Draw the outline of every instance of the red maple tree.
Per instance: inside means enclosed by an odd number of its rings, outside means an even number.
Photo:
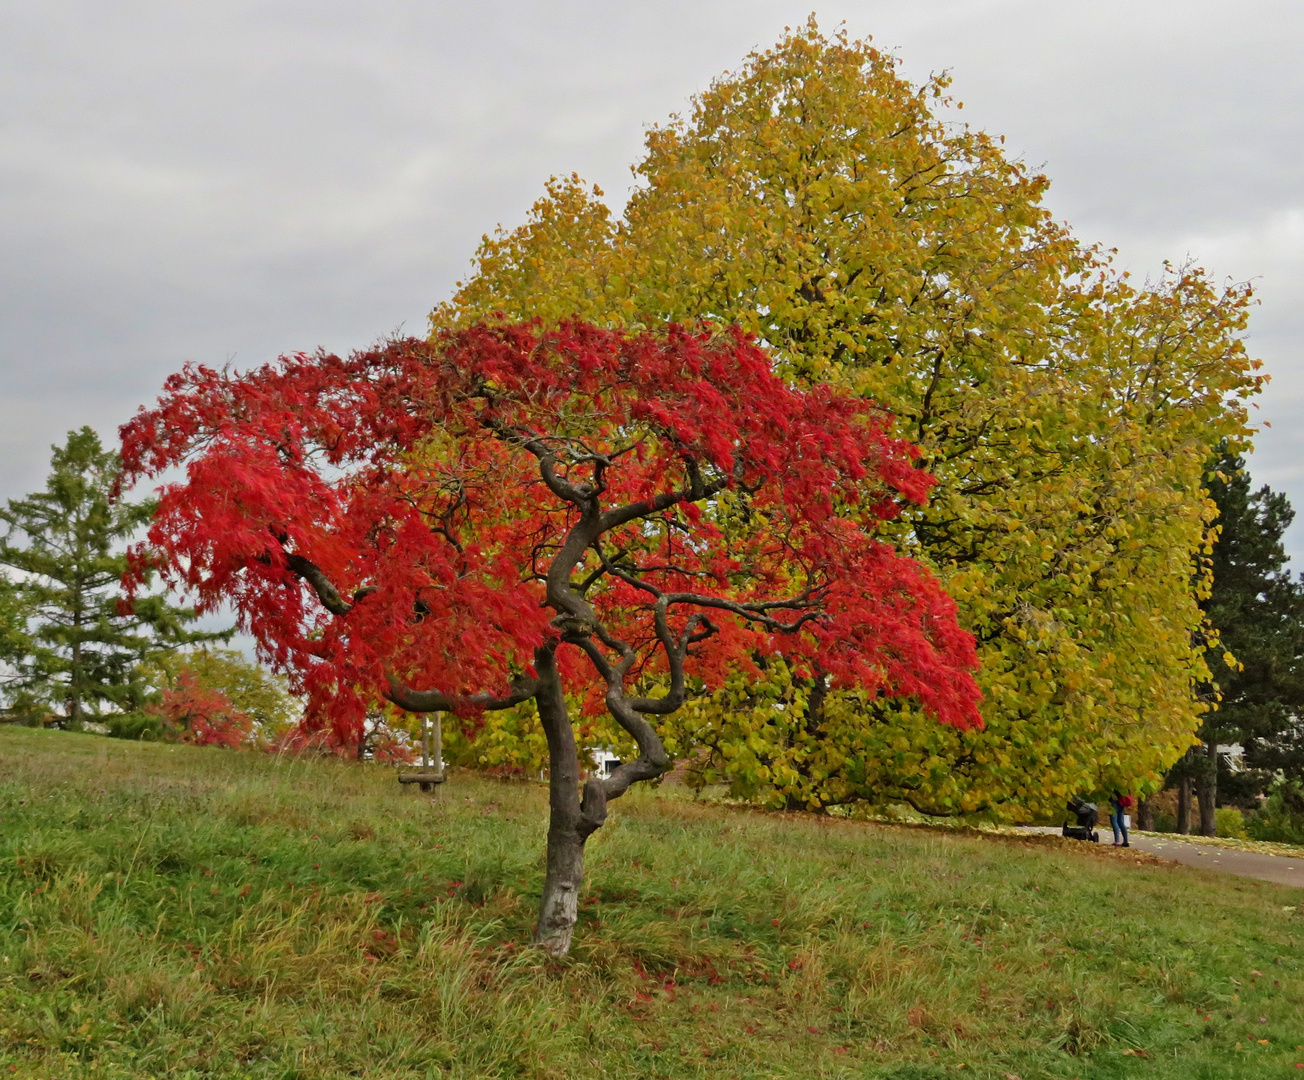
[[[411,712],[447,710],[471,720],[481,711],[534,702],[548,740],[551,776],[547,872],[535,941],[557,955],[570,948],[586,840],[630,783],[657,778],[672,765],[654,726],[696,689],[717,686],[727,671],[779,653],[804,676],[873,693],[913,695],[944,724],[977,724],[974,642],[956,623],[954,605],[927,571],[873,536],[904,500],[922,501],[933,481],[878,407],[827,388],[796,391],[773,372],[767,353],[739,334],[682,329],[628,335],[575,322],[547,332],[532,325],[481,326],[430,341],[402,340],[350,356],[297,354],[243,375],[192,366],[169,380],[156,408],[142,411],[121,430],[128,482],[185,465],[186,479],[161,488],[158,512],[136,564],[151,560],[198,595],[201,611],[228,602],[267,658],[309,696],[309,720],[353,741],[369,704],[383,698]],[[640,756],[581,786],[566,693],[611,714],[637,744]]]
[[[235,749],[246,743],[253,730],[253,719],[236,708],[222,690],[203,686],[194,672],[184,668],[177,677],[175,685],[163,690],[161,702],[147,710],[163,720],[181,741],[203,746],[218,746]]]

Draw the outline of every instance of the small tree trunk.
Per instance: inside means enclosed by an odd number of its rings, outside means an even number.
[[[552,649],[538,649],[535,666],[542,683],[536,699],[549,750],[549,795],[550,809],[545,880],[534,941],[547,953],[560,957],[569,951],[577,917],[579,895],[583,879],[583,853],[587,834],[581,830],[582,819],[577,750]]]
[[[69,692],[67,702],[67,729],[74,731],[84,731],[84,719],[82,713],[81,688],[82,672],[82,643],[78,640],[74,642],[72,653],[72,661],[69,678]]]
[[[578,910],[578,900],[583,880],[584,840],[576,832],[550,824],[547,843],[547,866],[537,928],[534,940],[545,952],[558,957],[566,955],[571,946]]]
[[[67,703],[67,715],[66,728],[73,731],[85,730],[82,714],[81,689],[83,674],[82,656],[83,652],[80,630],[82,621],[79,603],[74,609],[73,622],[74,638],[72,648]]]
[[[1207,759],[1201,772],[1197,786],[1197,793],[1199,805],[1200,835],[1212,837],[1216,835],[1216,818],[1215,814],[1217,793],[1217,748],[1215,743],[1210,743],[1205,750]]]
[[[1183,774],[1179,780],[1177,791],[1177,816],[1176,831],[1180,834],[1189,834],[1191,830],[1191,806],[1192,784],[1189,774]]]
[[[1138,802],[1137,807],[1136,828],[1145,831],[1153,831],[1155,812],[1153,800],[1145,799]]]

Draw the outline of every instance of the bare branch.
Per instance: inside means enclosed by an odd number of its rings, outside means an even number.
[[[592,548],[598,555],[602,562],[604,569],[613,576],[617,577],[633,587],[646,592],[653,597],[659,599],[662,594],[660,590],[637,577],[620,568],[602,549],[599,542],[595,541]],[[619,559],[624,552],[616,552],[615,558]]]
[[[508,694],[498,695],[485,692],[453,698],[438,691],[417,691],[407,686],[391,673],[387,673],[388,690],[386,696],[397,706],[411,712],[458,711],[467,708],[494,710],[505,709],[521,703],[534,696],[538,689],[538,680],[524,677],[513,679]],[[350,613],[357,602],[376,591],[376,586],[367,586],[353,593],[354,604],[347,602],[320,568],[302,555],[286,553],[286,566],[308,583],[328,610],[341,617]]]
[[[587,508],[592,502],[595,493],[588,486],[578,487],[559,475],[557,471],[558,458],[544,438],[535,433],[513,428],[490,417],[484,420],[485,426],[503,441],[517,444],[536,457],[540,464],[540,473],[544,482],[555,495],[582,508]]]
[[[623,680],[633,653],[620,665],[612,667],[590,639],[576,642],[583,649],[607,683],[606,704],[613,717],[634,740],[639,750],[639,757],[635,761],[623,763],[608,778],[593,777],[585,785],[582,800],[580,830],[585,838],[605,822],[607,801],[622,796],[632,783],[656,778],[668,770],[672,762],[654,729],[639,713],[623,692]]]
[[[609,572],[608,560],[601,550],[596,541],[592,549],[599,555],[600,565],[579,584],[576,590],[581,596],[586,595],[588,591],[601,577]],[[614,554],[613,559],[618,560],[627,554],[627,549],[622,548]]]
[[[685,604],[727,611],[777,632],[792,633],[819,616],[824,590],[808,589],[797,597],[781,600],[753,603],[740,603],[705,595],[686,593],[666,594],[663,599],[667,605]],[[777,610],[802,611],[801,616],[792,622],[787,622],[771,617],[767,612]]]
[[[397,706],[410,712],[457,711],[472,708],[494,711],[513,707],[535,696],[539,689],[539,679],[522,676],[512,680],[508,694],[496,695],[486,692],[462,696],[450,696],[438,691],[417,691],[407,686],[393,674],[386,672],[388,687],[387,698]]]
[[[345,601],[342,595],[321,569],[302,555],[286,552],[285,557],[286,567],[309,584],[323,605],[332,613],[338,616],[345,616],[353,610],[354,604]]]

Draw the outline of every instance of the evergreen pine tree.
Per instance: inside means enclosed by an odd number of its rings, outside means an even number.
[[[1212,552],[1213,590],[1203,605],[1210,625],[1219,632],[1220,642],[1206,657],[1221,701],[1216,711],[1206,714],[1200,735],[1202,743],[1184,764],[1200,798],[1200,832],[1212,836],[1220,781],[1225,799],[1247,799],[1264,791],[1278,769],[1293,777],[1304,777],[1304,731],[1299,718],[1304,709],[1304,579],[1292,578],[1281,538],[1295,516],[1286,495],[1264,486],[1253,492],[1244,460],[1224,445],[1211,472],[1208,489],[1219,510],[1219,533]],[[1217,745],[1238,743],[1244,747],[1246,771],[1234,774],[1218,763]],[[1225,652],[1235,659],[1229,665]]]
[[[103,714],[140,707],[148,690],[139,666],[157,651],[226,635],[188,631],[195,612],[171,605],[162,595],[141,595],[130,605],[120,591],[126,566],[124,542],[153,516],[154,503],[110,498],[121,468],[117,454],[103,448],[95,431],[87,427],[69,434],[65,446],[53,448],[52,469],[44,490],[0,507],[0,519],[8,528],[0,547],[0,565],[8,574],[7,590],[19,606],[21,624],[12,627],[7,644],[10,676],[6,692],[11,701],[37,702],[54,711],[60,725],[76,729]]]
[[[4,577],[0,575],[0,697],[5,696],[6,689],[17,684],[20,676],[18,664],[28,652],[29,642],[26,632],[26,621],[17,588]],[[4,714],[4,720],[10,721],[22,718],[19,710],[12,710]]]

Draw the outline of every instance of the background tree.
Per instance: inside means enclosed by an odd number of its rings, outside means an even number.
[[[170,380],[160,404],[123,427],[123,452],[129,477],[156,476],[185,462],[187,482],[163,488],[148,540],[168,557],[169,575],[196,591],[204,607],[228,601],[261,650],[308,695],[310,717],[356,738],[371,703],[383,698],[410,712],[447,711],[464,718],[532,701],[547,738],[551,774],[547,866],[536,940],[554,954],[569,949],[587,840],[631,783],[657,778],[672,762],[657,729],[695,692],[711,689],[757,654],[782,656],[800,675],[871,697],[909,695],[935,719],[960,728],[976,722],[973,639],[955,625],[953,604],[932,576],[873,535],[908,501],[922,501],[932,483],[876,405],[822,388],[796,392],[771,371],[767,355],[735,335],[622,334],[569,323],[544,335],[529,327],[472,328],[428,344],[408,340],[350,358],[295,356],[240,377],[196,367]],[[608,711],[639,751],[608,776],[588,779],[582,791],[567,689],[590,711]]]
[[[53,448],[52,469],[44,491],[7,503],[0,516],[8,531],[0,545],[0,565],[9,571],[24,625],[21,655],[10,653],[17,672],[8,691],[54,708],[61,724],[76,730],[108,709],[113,712],[141,707],[149,693],[139,665],[160,650],[221,635],[187,631],[195,613],[169,604],[164,597],[141,592],[128,604],[119,586],[127,567],[124,544],[151,519],[154,503],[111,499],[121,469],[117,454],[104,449],[92,428],[69,433],[65,446]]]
[[[1224,442],[1211,468],[1207,488],[1218,510],[1218,532],[1211,555],[1212,587],[1203,604],[1211,627],[1217,632],[1217,645],[1209,650],[1207,659],[1213,678],[1210,694],[1220,700],[1217,710],[1206,714],[1200,730],[1201,743],[1179,766],[1176,779],[1193,781],[1199,804],[1201,833],[1214,836],[1214,809],[1221,793],[1245,801],[1266,792],[1278,770],[1293,779],[1304,779],[1304,735],[1299,718],[1304,708],[1304,583],[1291,575],[1282,538],[1295,515],[1286,496],[1265,486],[1253,491],[1244,459]],[[1219,744],[1242,744],[1246,771],[1230,775],[1216,753]]]
[[[199,746],[216,746],[235,749],[247,744],[254,732],[254,722],[251,717],[234,706],[228,696],[219,689],[204,686],[193,671],[183,668],[174,684],[163,691],[159,702],[149,706],[147,712],[161,721],[165,735]]]
[[[30,644],[26,631],[26,619],[17,588],[0,573],[0,697],[9,698],[8,689],[20,679],[18,665],[29,652]],[[21,710],[11,710],[8,719],[21,719]]]
[[[1254,839],[1304,845],[1304,780],[1283,774],[1274,779],[1268,788],[1266,800],[1248,823],[1249,836]]]
[[[220,692],[235,710],[249,717],[259,737],[271,740],[301,718],[302,704],[291,693],[286,679],[233,649],[202,647],[196,649],[172,651],[156,658],[147,671],[150,681],[164,690],[177,687],[183,675],[188,675],[200,689]]]
[[[485,239],[468,282],[431,316],[435,331],[491,317],[585,318],[615,326],[706,317],[742,324],[772,349],[783,373],[805,385],[828,383],[878,401],[893,412],[939,482],[928,504],[908,507],[894,525],[896,540],[939,574],[980,646],[984,728],[935,726],[909,703],[831,693],[775,663],[761,682],[737,680],[719,699],[681,712],[678,736],[713,746],[704,779],[727,779],[741,793],[772,803],[819,806],[838,801],[907,802],[929,814],[1054,812],[1073,791],[1160,783],[1163,773],[1193,741],[1203,705],[1192,691],[1209,678],[1197,634],[1204,618],[1190,582],[1213,512],[1201,485],[1212,444],[1247,432],[1244,400],[1260,382],[1240,342],[1250,291],[1215,288],[1198,269],[1184,269],[1137,289],[1053,219],[1041,201],[1049,181],[1004,156],[998,139],[945,120],[946,78],[915,87],[898,76],[896,60],[865,43],[821,36],[812,23],[713,84],[683,117],[650,131],[636,189],[619,221],[576,179],[552,182],[523,227]]]

